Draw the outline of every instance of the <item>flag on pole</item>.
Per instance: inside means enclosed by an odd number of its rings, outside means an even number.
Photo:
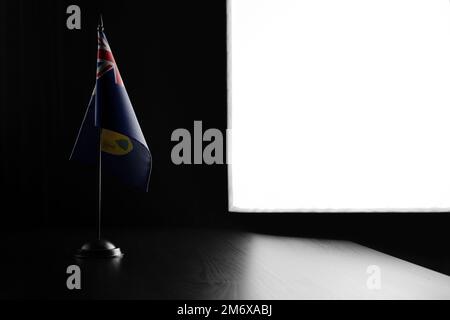
[[[99,158],[99,141],[101,145],[101,167],[106,171],[117,177],[125,183],[147,192],[152,165],[152,157],[134,111],[110,47],[103,30],[103,26],[101,22],[98,31],[97,71],[96,78],[96,83],[72,152],[70,159],[94,165]]]

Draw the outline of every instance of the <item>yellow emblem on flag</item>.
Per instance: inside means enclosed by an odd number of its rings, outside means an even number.
[[[102,151],[114,155],[125,155],[132,151],[133,145],[130,138],[117,132],[106,129],[102,129],[102,133],[101,137],[102,143]]]

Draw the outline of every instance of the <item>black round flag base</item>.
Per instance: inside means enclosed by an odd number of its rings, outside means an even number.
[[[95,240],[88,242],[83,245],[81,249],[77,250],[75,256],[78,258],[108,258],[121,257],[123,254],[120,249],[114,245],[110,241],[99,239],[101,240]]]

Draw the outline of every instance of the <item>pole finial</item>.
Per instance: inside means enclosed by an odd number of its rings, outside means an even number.
[[[100,14],[99,19],[98,26],[97,30],[101,32],[104,30],[102,15],[103,14]]]

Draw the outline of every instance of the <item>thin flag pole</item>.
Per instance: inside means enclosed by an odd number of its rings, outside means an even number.
[[[100,126],[99,131],[99,144],[98,165],[98,206],[97,227],[97,239],[100,240],[101,238],[101,228],[102,194],[102,129]],[[102,17],[100,14],[100,17],[98,27],[98,31],[101,32],[104,30]]]
[[[99,153],[98,158],[99,156],[98,165],[98,209],[97,230],[97,237],[99,241],[101,238],[101,219],[102,199],[102,150],[101,143],[102,141],[101,136],[102,130],[100,127],[99,140]]]

